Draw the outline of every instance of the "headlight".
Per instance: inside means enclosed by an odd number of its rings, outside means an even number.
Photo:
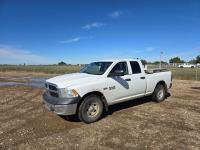
[[[62,97],[73,98],[74,97],[78,97],[78,94],[76,90],[72,89],[61,89],[61,93]]]

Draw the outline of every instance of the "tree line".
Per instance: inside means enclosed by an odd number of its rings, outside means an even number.
[[[186,63],[187,62],[181,59],[181,58],[177,56],[178,57],[174,57],[169,60],[169,63]],[[194,59],[191,60],[187,63],[195,64],[200,63],[200,55],[199,55]],[[160,61],[149,62],[143,59],[141,61],[143,65],[148,64],[158,65],[160,62]],[[162,64],[168,64],[168,62],[164,61],[161,61]]]
[[[181,59],[181,58],[177,56],[178,57],[174,57],[169,60],[169,63],[184,63],[187,62]],[[149,62],[143,59],[141,59],[141,61],[143,65],[148,64],[152,64],[157,65],[161,62],[159,61]],[[190,60],[189,63],[194,64],[200,63],[200,55],[199,55],[194,59]],[[70,65],[72,64],[68,64],[62,61],[57,64],[62,66],[63,65]],[[162,64],[168,64],[168,62],[164,61],[161,61]]]
[[[180,59],[182,58],[178,57],[174,57],[175,58],[171,58],[169,61],[169,63],[185,63],[186,61]],[[191,60],[187,63],[195,64],[200,63],[200,55],[199,55],[194,59]]]

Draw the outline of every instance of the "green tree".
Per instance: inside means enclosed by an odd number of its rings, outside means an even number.
[[[57,64],[59,65],[66,65],[66,63],[62,61]]]
[[[184,63],[185,61],[180,59],[180,57],[176,57],[172,58],[168,61],[171,63]]]
[[[157,65],[160,64],[160,61],[155,61],[151,64]]]
[[[147,63],[147,61],[143,59],[141,59],[142,64],[145,66]]]
[[[155,61],[151,64],[157,65],[160,64],[160,61]],[[163,61],[161,61],[161,64],[169,64],[167,62]]]

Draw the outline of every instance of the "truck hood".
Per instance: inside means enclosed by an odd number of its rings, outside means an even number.
[[[46,81],[46,82],[54,84],[58,86],[58,88],[64,88],[76,85],[77,84],[85,84],[89,82],[96,81],[99,77],[99,75],[94,75],[83,73],[73,73],[71,74],[66,74],[54,77],[47,80]]]

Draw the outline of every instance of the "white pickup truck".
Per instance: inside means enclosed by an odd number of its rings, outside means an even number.
[[[172,76],[170,71],[166,70],[158,69],[154,70],[150,73],[145,71],[142,64],[140,60],[136,59],[126,59],[124,60],[111,60],[94,62],[88,65],[80,71],[80,73],[65,74],[47,80],[45,84],[46,90],[43,95],[43,102],[45,106],[48,110],[52,111],[59,115],[70,115],[77,114],[80,120],[86,123],[91,123],[96,121],[100,119],[104,111],[108,111],[108,106],[130,100],[150,95],[152,95],[153,101],[160,102],[164,100],[169,89],[172,85]]]
[[[179,68],[193,68],[197,67],[193,64],[186,63],[178,65]]]

